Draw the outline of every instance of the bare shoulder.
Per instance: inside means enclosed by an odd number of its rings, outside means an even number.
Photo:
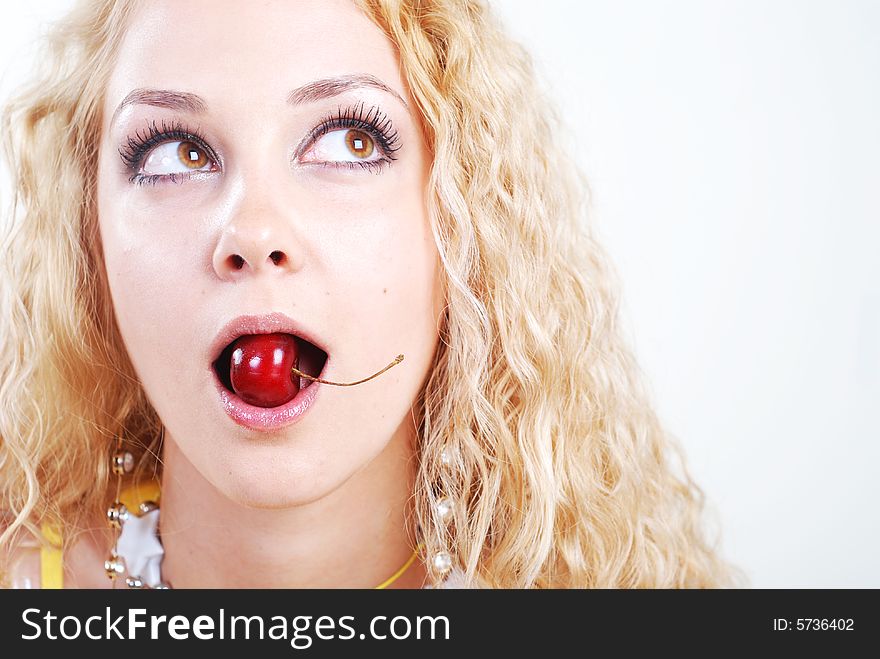
[[[75,534],[66,545],[62,558],[63,588],[107,588],[111,585],[104,572],[103,566],[105,547],[109,547],[109,541],[99,526],[85,529]],[[41,588],[42,558],[43,540],[24,528],[18,528],[10,540],[0,547],[0,588]],[[8,523],[0,520],[0,534],[8,528]]]
[[[40,564],[41,552],[41,542],[30,532],[24,528],[18,528],[7,541],[0,545],[0,588],[41,588],[41,568]],[[5,534],[11,525],[8,517],[0,514],[0,535]]]

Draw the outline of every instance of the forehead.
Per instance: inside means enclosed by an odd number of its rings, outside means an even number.
[[[111,111],[132,88],[151,87],[190,91],[205,97],[211,108],[222,105],[255,112],[262,108],[282,107],[289,90],[316,79],[355,73],[370,74],[404,95],[404,87],[395,48],[382,31],[350,0],[279,0],[242,2],[238,0],[158,0],[139,4],[128,25],[109,84],[105,108]]]

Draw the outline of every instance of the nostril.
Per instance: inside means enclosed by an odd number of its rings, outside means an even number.
[[[240,270],[243,266],[244,260],[241,256],[237,255],[233,255],[229,258],[236,270]]]
[[[273,251],[270,256],[270,257],[275,265],[278,265],[284,261],[285,257],[283,253],[279,251]]]

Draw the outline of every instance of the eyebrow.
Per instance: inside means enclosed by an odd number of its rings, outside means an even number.
[[[307,83],[291,91],[287,96],[287,103],[295,106],[334,97],[353,89],[364,88],[375,88],[392,95],[409,111],[409,106],[399,93],[374,76],[367,74],[355,74],[324,78]],[[114,112],[111,124],[115,123],[117,116],[127,106],[139,104],[165,108],[193,114],[204,114],[208,107],[207,103],[201,96],[188,92],[148,88],[136,88],[126,95]]]

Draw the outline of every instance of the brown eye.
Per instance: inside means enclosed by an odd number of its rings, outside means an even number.
[[[192,142],[186,141],[181,141],[178,150],[178,159],[189,168],[194,169],[201,169],[208,163],[209,159],[206,153],[199,146]]]
[[[351,129],[345,133],[345,141],[348,148],[352,154],[360,158],[366,158],[370,156],[374,149],[374,144],[372,138],[367,134],[359,130]]]

